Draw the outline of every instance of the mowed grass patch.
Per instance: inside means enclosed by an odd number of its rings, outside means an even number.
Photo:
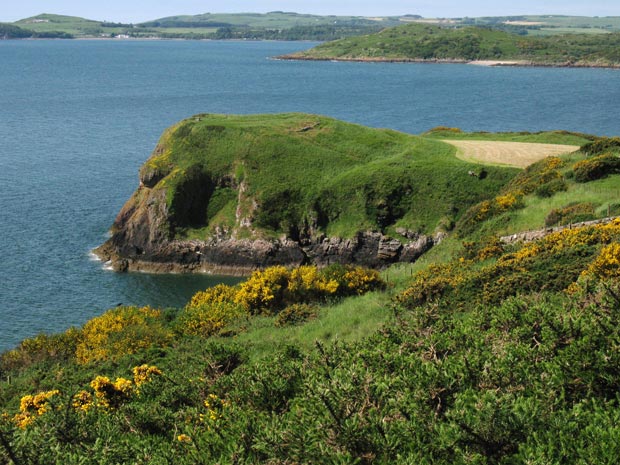
[[[525,142],[486,141],[468,140],[443,140],[457,148],[456,156],[466,161],[480,163],[488,165],[503,165],[524,168],[540,160],[550,156],[556,156],[572,152],[578,150],[580,146],[555,144],[549,144]]]

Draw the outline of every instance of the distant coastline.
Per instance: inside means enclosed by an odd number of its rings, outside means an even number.
[[[537,67],[560,68],[597,68],[620,69],[620,64],[578,63],[537,62],[522,60],[477,60],[455,59],[433,58],[429,59],[417,58],[367,57],[320,57],[302,56],[292,54],[273,57],[277,60],[288,61],[320,61],[343,62],[374,63],[410,63],[443,64],[466,64],[478,66],[493,67]]]

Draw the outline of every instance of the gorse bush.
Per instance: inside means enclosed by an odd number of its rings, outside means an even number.
[[[188,307],[198,307],[209,304],[231,302],[235,300],[235,296],[238,291],[237,287],[221,284],[219,284],[204,291],[200,291],[193,296],[188,305]]]
[[[9,371],[19,369],[23,369],[35,363],[49,359],[62,360],[66,361],[74,358],[77,346],[81,338],[81,331],[76,328],[71,328],[63,333],[51,335],[42,334],[23,340],[16,349],[7,351],[0,356],[0,373],[4,370]]]
[[[549,227],[551,226],[568,224],[591,220],[596,217],[594,204],[587,202],[582,203],[578,203],[570,205],[560,209],[552,209],[545,219],[545,226]]]
[[[330,282],[338,283],[338,287],[334,294],[340,296],[361,295],[367,292],[377,290],[381,290],[385,288],[386,284],[382,279],[377,271],[357,266],[345,265],[333,265],[322,270],[323,274]]]
[[[20,412],[16,414],[13,420],[18,427],[24,429],[31,425],[37,418],[43,415],[50,410],[52,397],[58,396],[60,392],[57,390],[50,390],[52,391],[41,392],[35,395],[27,395],[21,398],[20,405]]]
[[[176,326],[181,334],[207,337],[216,334],[222,330],[228,325],[237,319],[248,314],[246,310],[241,305],[234,302],[227,302],[222,302],[204,303],[196,305],[188,305],[178,317]]]
[[[301,266],[291,270],[288,281],[287,290],[287,300],[291,301],[308,302],[320,301],[335,294],[339,288],[339,282],[332,278],[331,279],[323,272],[319,271],[316,266]]]
[[[620,151],[620,138],[616,137],[610,138],[598,138],[591,142],[587,143],[582,146],[580,150],[584,153],[589,156],[594,156],[602,154],[606,152],[614,151],[616,152]]]
[[[505,247],[493,242],[477,248],[467,244],[462,258],[445,264],[430,266],[414,275],[410,286],[395,298],[398,303],[410,309],[441,299],[445,304],[470,305],[474,303],[489,303],[496,304],[513,295],[540,290],[564,290],[578,280],[581,274],[592,267],[600,273],[589,273],[603,278],[617,271],[617,244],[620,239],[620,219],[607,224],[564,230],[551,234],[537,241],[519,245],[511,252],[505,251]],[[482,266],[478,263],[492,257],[498,257],[494,262]]]
[[[603,178],[611,174],[620,173],[620,157],[612,154],[604,154],[578,162],[572,167],[575,174],[575,181],[582,183],[588,182]]]
[[[282,305],[285,291],[287,287],[290,272],[284,266],[274,266],[261,271],[255,271],[250,278],[243,282],[235,296],[235,301],[242,306],[249,312],[253,314],[266,313],[266,314],[273,313],[275,309]]]
[[[592,275],[602,279],[620,279],[620,242],[614,242],[602,248],[599,254],[584,272],[583,274],[587,276]]]
[[[96,361],[117,359],[127,354],[131,354],[155,345],[165,346],[172,340],[173,334],[166,326],[160,310],[156,310],[149,307],[119,307],[108,311],[102,315],[91,320],[85,324],[81,332],[81,337],[76,349],[77,361],[84,364]]]
[[[288,305],[299,303],[325,302],[332,298],[363,294],[373,290],[382,289],[385,285],[377,271],[353,266],[334,265],[321,270],[314,266],[302,266],[292,269],[288,269],[282,266],[276,266],[256,271],[245,281],[234,287],[222,285],[196,293],[179,318],[181,325],[200,325],[202,320],[207,335],[217,331],[244,312],[253,315],[261,314],[272,315],[277,313]],[[188,329],[190,334],[198,334],[201,330]]]

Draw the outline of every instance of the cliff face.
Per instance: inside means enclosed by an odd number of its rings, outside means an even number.
[[[183,121],[165,131],[152,155],[141,168],[139,187],[119,213],[112,227],[112,237],[95,251],[101,258],[112,263],[116,270],[185,271],[244,274],[254,269],[278,264],[294,266],[304,263],[314,263],[321,266],[336,263],[382,267],[398,261],[414,261],[441,238],[437,231],[450,224],[471,205],[494,195],[513,174],[515,170],[488,167],[489,175],[482,181],[466,174],[476,166],[455,158],[453,147],[444,143],[392,131],[367,128],[316,115],[298,114],[275,115],[198,115]]]
[[[119,213],[112,228],[112,237],[95,251],[100,258],[110,262],[115,271],[187,272],[202,272],[239,275],[247,274],[253,270],[275,265],[296,266],[307,263],[325,266],[332,264],[357,264],[370,267],[380,268],[399,261],[413,262],[441,239],[443,234],[438,234],[433,237],[404,230],[400,231],[403,237],[397,240],[378,232],[368,231],[360,232],[352,238],[329,237],[320,233],[303,234],[295,240],[285,236],[270,239],[264,238],[241,239],[221,230],[205,240],[180,240],[174,238],[170,229],[172,216],[166,204],[166,190],[149,188],[142,182],[140,187]],[[251,227],[249,218],[240,218],[242,227]]]

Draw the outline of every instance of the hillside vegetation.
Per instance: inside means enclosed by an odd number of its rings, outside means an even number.
[[[235,286],[222,285],[197,293],[183,309],[117,307],[66,333],[33,337],[0,356],[0,461],[14,464],[217,463],[503,464],[570,463],[616,464],[620,448],[620,219],[584,227],[566,228],[533,242],[508,244],[497,239],[508,228],[535,229],[545,224],[562,224],[620,214],[620,139],[557,133],[501,135],[497,137],[574,142],[582,137],[581,151],[542,160],[513,176],[498,192],[471,207],[458,219],[452,235],[413,264],[397,265],[381,273],[357,267],[269,267]],[[443,138],[459,131],[440,128],[430,133]],[[280,116],[280,130],[294,116]],[[231,127],[239,128],[239,117],[231,117]]]
[[[425,24],[409,24],[386,29],[374,34],[344,39],[319,45],[310,50],[283,57],[291,59],[305,59],[381,61],[433,61],[438,60],[467,62],[478,60],[492,60],[515,61],[523,64],[589,66],[620,66],[620,33],[594,35],[590,34],[578,34],[532,37],[513,34],[495,29],[476,27],[454,28],[442,27]]]
[[[64,31],[53,30],[41,31],[36,31],[22,27],[17,26],[13,24],[4,23],[0,23],[0,39],[15,39],[38,38],[42,39],[45,38],[59,38],[66,39],[73,38],[73,35]]]
[[[175,237],[205,238],[219,230],[242,237],[257,237],[283,234],[296,239],[301,234],[325,234],[342,237],[351,237],[360,231],[377,230],[391,234],[398,227],[430,234],[455,221],[470,206],[496,192],[517,172],[513,169],[489,167],[486,179],[473,178],[466,173],[479,167],[456,158],[454,148],[445,143],[388,130],[371,129],[320,116],[303,114],[233,116],[215,115],[197,115],[170,128],[163,136],[154,154],[142,168],[141,175],[154,190],[163,189],[171,212],[170,228]],[[192,187],[192,182],[212,186],[199,195]],[[240,218],[254,218],[251,222],[240,222]],[[188,203],[188,195],[193,192],[195,198]]]

